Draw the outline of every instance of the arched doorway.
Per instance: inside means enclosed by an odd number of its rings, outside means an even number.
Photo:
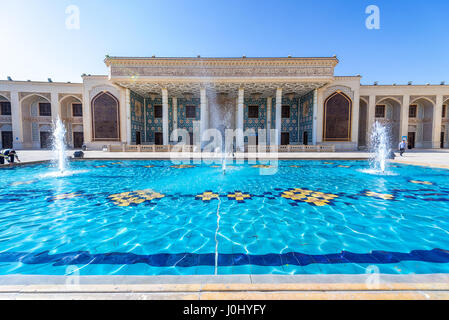
[[[412,123],[415,128],[415,144],[416,148],[433,148],[433,128],[435,124],[433,122],[434,102],[429,99],[425,97],[420,97],[415,99],[410,102],[409,111],[409,127]]]
[[[331,95],[325,100],[324,107],[324,112],[323,141],[351,141],[351,128],[352,106],[352,100],[342,92],[337,91]]]
[[[390,146],[394,147],[398,146],[401,139],[400,121],[402,104],[401,100],[394,96],[389,96],[381,99],[376,102],[374,118],[374,122],[378,122],[385,126],[388,132],[389,136],[389,140]],[[413,130],[412,126],[409,126],[409,132],[408,136],[412,138],[413,136]],[[371,134],[372,126],[369,130],[369,134]],[[409,143],[412,139],[408,139]]]
[[[83,106],[81,98],[77,96],[71,95],[66,95],[59,101],[60,109],[60,117],[66,128],[66,141],[67,145],[73,148],[81,148],[83,141],[83,128],[82,124],[83,110]]]
[[[26,149],[30,148],[35,149],[47,149],[51,147],[52,117],[53,116],[52,107],[49,95],[44,93],[33,93],[21,98],[19,102],[22,113],[22,133],[23,135],[21,143],[22,143],[22,148]],[[42,132],[40,128],[44,128]]]
[[[110,92],[102,92],[93,98],[91,103],[92,109],[92,125],[93,141],[120,141],[119,109],[119,102]]]

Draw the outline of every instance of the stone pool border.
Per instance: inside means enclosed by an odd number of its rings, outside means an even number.
[[[340,299],[345,300],[384,300],[391,299],[398,300],[449,299],[449,274],[414,274],[404,275],[382,274],[360,274],[350,275],[346,274],[320,275],[248,275],[161,276],[78,276],[12,275],[0,276],[0,299],[74,299],[78,300],[101,299],[154,299],[207,300],[250,300],[281,299],[294,300],[298,299],[311,300],[323,299],[330,300]],[[373,276],[379,279],[378,285]]]

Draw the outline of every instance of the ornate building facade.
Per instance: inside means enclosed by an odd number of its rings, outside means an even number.
[[[67,127],[67,144],[74,149],[85,145],[91,149],[100,149],[105,145],[141,144],[152,145],[177,144],[178,138],[173,135],[176,129],[184,129],[192,135],[197,129],[200,137],[210,128],[240,129],[248,134],[237,137],[237,148],[253,142],[248,136],[255,136],[256,143],[300,145],[304,144],[335,145],[337,150],[355,150],[367,147],[370,129],[375,121],[386,123],[390,131],[393,145],[406,136],[412,148],[449,148],[449,112],[449,85],[360,85],[360,76],[334,76],[334,69],[338,62],[337,57],[319,58],[155,58],[107,57],[105,62],[110,74],[102,76],[82,75],[82,83],[65,83],[0,80],[0,116],[1,146],[19,149],[49,148],[53,121],[59,116]],[[277,129],[276,136],[269,135],[270,129]]]

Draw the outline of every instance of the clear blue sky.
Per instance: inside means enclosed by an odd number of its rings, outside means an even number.
[[[191,0],[178,1],[170,0],[153,1],[81,0],[0,0],[0,80],[9,75],[17,80],[46,80],[49,76],[55,81],[66,81],[81,82],[81,73],[98,74],[107,74],[103,59],[106,54],[118,56],[195,56],[199,54],[205,57],[266,56],[338,56],[340,62],[336,69],[336,75],[363,75],[362,84],[377,81],[381,83],[405,83],[410,80],[416,83],[439,83],[444,80],[449,84],[449,0],[398,0],[394,1],[334,0],[309,1]],[[365,8],[372,3],[380,8],[380,30],[368,30],[365,26]],[[68,5],[77,5],[80,10],[80,30],[68,30],[65,23],[67,16],[65,12]]]

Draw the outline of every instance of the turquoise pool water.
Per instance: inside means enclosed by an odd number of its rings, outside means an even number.
[[[0,176],[4,186],[0,191],[0,274],[33,274],[62,275],[75,271],[82,275],[236,274],[321,274],[364,273],[373,269],[383,273],[405,274],[412,273],[449,273],[449,218],[449,170],[400,165],[389,168],[391,174],[380,176],[367,173],[368,163],[364,161],[280,161],[272,164],[275,168],[261,168],[249,163],[229,164],[225,176],[217,163],[199,163],[174,167],[171,161],[71,161],[70,168],[73,174],[57,178],[51,174],[56,168],[48,164],[0,169]]]

